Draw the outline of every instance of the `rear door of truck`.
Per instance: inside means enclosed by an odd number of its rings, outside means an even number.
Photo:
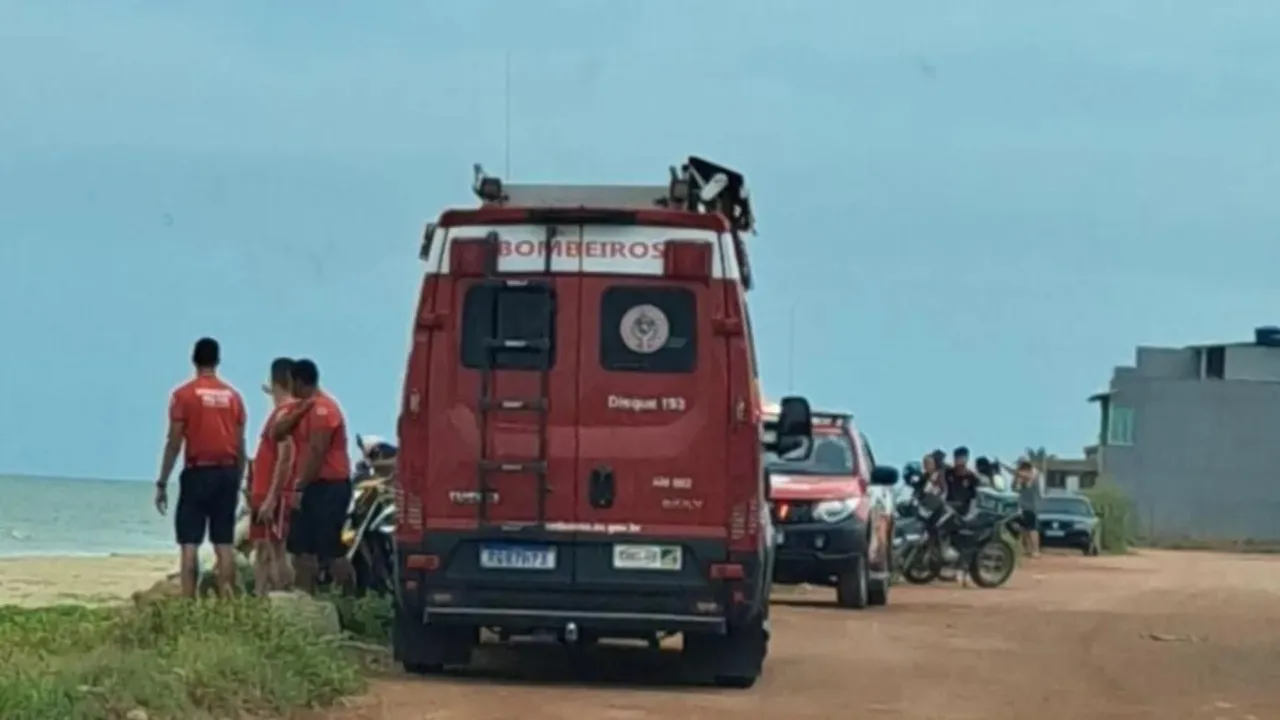
[[[473,600],[482,602],[487,588],[510,588],[513,582],[530,590],[566,588],[573,582],[572,536],[547,532],[545,527],[574,522],[577,508],[578,326],[580,283],[576,259],[556,257],[552,274],[545,273],[546,226],[524,224],[450,228],[450,247],[442,250],[441,267],[449,268],[452,291],[445,294],[456,329],[435,353],[426,420],[430,425],[429,478],[424,494],[426,530],[430,533],[456,534],[459,539],[441,563],[448,579],[465,584]],[[485,343],[535,339],[549,330],[551,342],[545,353],[503,348],[492,355],[492,369],[485,372]],[[498,273],[490,279],[477,272],[479,240],[492,233],[499,234]],[[555,244],[580,242],[577,226],[557,227]],[[545,475],[519,468],[545,459]],[[489,495],[481,496],[481,464],[485,464]],[[545,419],[528,405],[544,402]]]
[[[726,339],[713,331],[712,317],[723,312],[724,295],[710,277],[692,281],[664,277],[661,255],[638,261],[645,251],[687,236],[705,242],[718,263],[716,232],[656,227],[587,225],[583,228],[584,270],[579,299],[578,391],[579,435],[575,476],[578,543],[574,578],[580,589],[678,594],[707,586],[706,565],[726,559],[726,453],[729,413]],[[598,246],[611,256],[626,255],[626,261],[608,262],[592,258],[585,250]]]

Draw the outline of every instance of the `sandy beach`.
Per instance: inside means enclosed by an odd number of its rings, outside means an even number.
[[[176,552],[166,555],[117,555],[102,557],[30,557],[0,558],[0,605],[14,604],[29,607],[69,603],[98,605],[126,601],[133,592],[148,588],[176,569],[177,557]]]

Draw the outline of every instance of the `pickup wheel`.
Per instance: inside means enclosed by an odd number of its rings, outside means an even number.
[[[850,566],[840,573],[837,577],[836,589],[837,593],[837,604],[841,607],[859,609],[865,608],[870,602],[870,582],[868,574],[868,565],[865,557],[856,557]]]

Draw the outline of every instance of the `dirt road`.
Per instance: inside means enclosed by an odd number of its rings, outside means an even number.
[[[1280,562],[1270,557],[1150,552],[1121,558],[1046,557],[1024,564],[1008,587],[992,592],[951,586],[895,588],[888,608],[845,612],[829,606],[829,593],[815,590],[779,601],[774,613],[774,637],[765,675],[753,690],[741,691],[680,687],[677,652],[654,654],[628,648],[602,648],[576,663],[560,648],[486,649],[480,669],[463,676],[427,679],[397,676],[375,681],[371,695],[332,717],[344,720],[469,720],[581,718],[585,720],[876,718],[946,719],[1060,718],[1073,720],[1115,718],[1274,720],[1280,717]]]

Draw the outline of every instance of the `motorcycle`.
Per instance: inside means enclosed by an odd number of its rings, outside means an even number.
[[[356,590],[359,595],[368,592],[384,594],[394,591],[394,535],[397,517],[393,481],[397,448],[378,437],[356,435],[356,445],[360,452],[353,481],[353,492],[342,534],[347,559],[351,562],[356,574]]]
[[[966,573],[980,588],[994,588],[1005,584],[1013,573],[1016,563],[1016,554],[1004,537],[1005,531],[1015,536],[1020,530],[1020,512],[1005,510],[999,512],[979,511],[963,518],[948,509],[933,530],[929,530],[929,517],[937,510],[917,494],[914,499],[899,509],[914,521],[909,525],[894,550],[899,562],[896,566],[903,579],[912,584],[928,584],[939,578],[944,572]]]

